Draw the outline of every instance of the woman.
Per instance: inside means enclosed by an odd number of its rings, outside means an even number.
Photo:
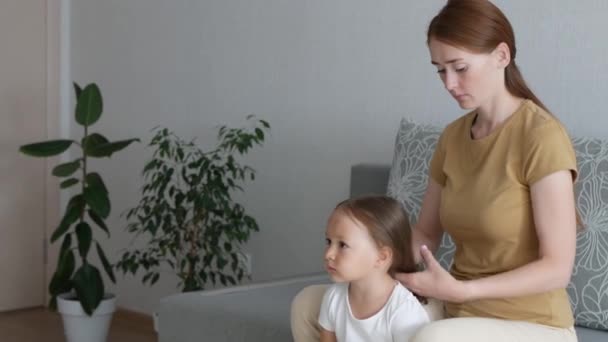
[[[574,201],[573,182],[577,175],[574,151],[565,130],[526,85],[515,63],[516,51],[513,30],[508,20],[498,8],[487,0],[450,0],[432,20],[426,35],[431,58],[445,87],[462,108],[472,110],[447,126],[439,139],[430,167],[430,176],[418,221],[413,230],[413,249],[419,250],[426,267],[426,271],[395,276],[408,288],[417,294],[444,300],[447,319],[436,321],[420,329],[412,341],[421,342],[454,340],[482,341],[576,341],[571,310],[566,290],[574,263],[577,219]],[[302,291],[294,300],[292,311],[292,326],[296,341],[316,340],[314,312],[321,300],[323,287],[310,287]],[[444,231],[450,235],[457,246],[450,274],[442,269],[433,257]]]

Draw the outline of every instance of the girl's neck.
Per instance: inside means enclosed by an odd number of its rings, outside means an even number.
[[[396,286],[397,282],[386,273],[382,274],[374,274],[359,280],[350,282],[348,293],[348,297],[352,313],[355,318],[360,319],[368,318],[379,312],[387,302]]]

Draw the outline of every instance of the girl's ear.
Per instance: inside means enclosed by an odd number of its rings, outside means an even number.
[[[392,264],[393,256],[393,252],[391,248],[384,246],[383,246],[379,248],[377,263],[377,265],[380,267],[386,268],[388,270]]]

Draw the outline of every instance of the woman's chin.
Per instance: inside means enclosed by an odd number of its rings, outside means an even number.
[[[458,104],[461,109],[468,110],[474,110],[472,109],[478,108],[471,103],[472,102],[466,101],[458,101]]]

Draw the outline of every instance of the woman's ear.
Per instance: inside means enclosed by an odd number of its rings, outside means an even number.
[[[511,55],[509,46],[504,42],[500,42],[497,46],[492,53],[495,59],[497,68],[503,69],[505,68],[510,64],[511,60]]]

